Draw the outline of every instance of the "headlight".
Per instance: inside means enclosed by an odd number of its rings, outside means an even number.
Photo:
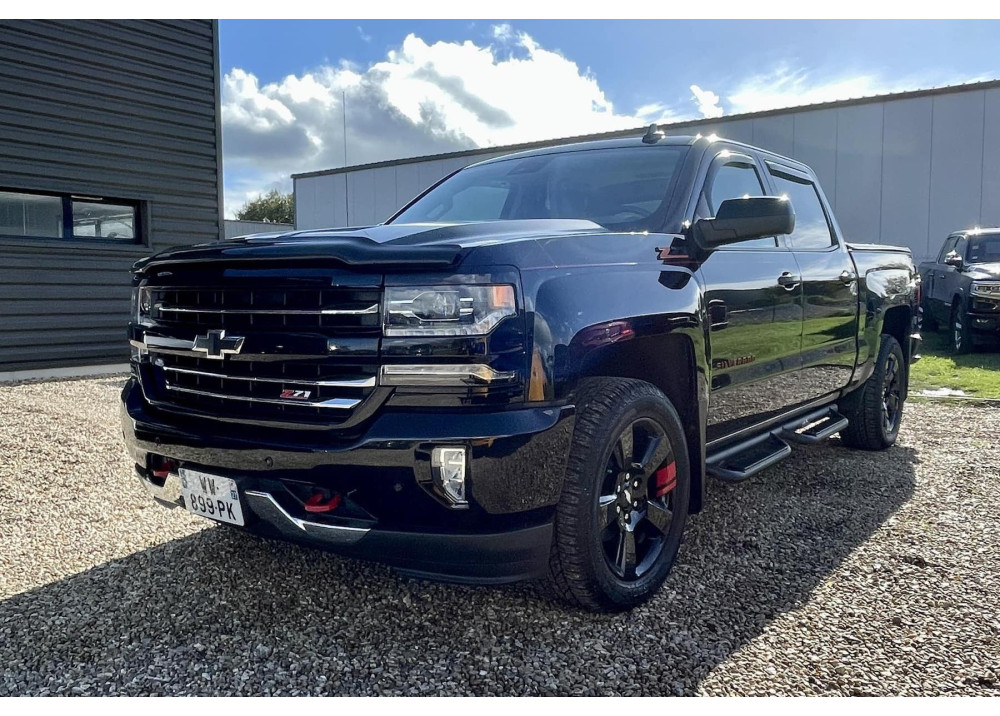
[[[151,290],[147,287],[139,287],[133,288],[132,295],[132,308],[131,315],[134,322],[138,324],[148,323],[151,313]]]
[[[971,292],[974,296],[986,298],[1000,299],[1000,282],[990,282],[974,281],[971,286]]]
[[[386,289],[385,297],[384,330],[386,336],[474,336],[487,334],[503,319],[516,313],[514,290],[510,285],[487,285],[477,286],[456,285],[452,286],[392,287]]]

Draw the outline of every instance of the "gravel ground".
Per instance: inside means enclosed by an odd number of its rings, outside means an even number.
[[[101,379],[0,387],[0,694],[684,694],[739,695],[802,694],[999,695],[1000,691],[1000,449],[1000,410],[960,405],[910,404],[899,446],[880,455],[846,451],[835,442],[797,452],[780,466],[740,485],[711,484],[706,511],[693,519],[678,564],[655,600],[627,615],[594,616],[549,601],[530,585],[490,588],[455,587],[399,578],[387,569],[241,533],[154,505],[135,481],[123,451],[117,415],[118,379]]]

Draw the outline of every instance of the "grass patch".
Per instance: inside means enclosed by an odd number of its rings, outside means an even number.
[[[978,347],[976,353],[959,356],[951,354],[947,334],[943,332],[923,332],[924,342],[920,352],[923,359],[911,366],[910,381],[911,394],[918,396],[923,389],[949,388],[963,391],[968,395],[983,398],[1000,399],[1000,352],[994,347],[986,345]]]

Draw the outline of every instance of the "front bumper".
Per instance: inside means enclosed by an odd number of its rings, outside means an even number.
[[[155,410],[146,403],[136,382],[130,379],[122,393],[123,435],[140,480],[152,496],[169,507],[184,504],[176,472],[157,480],[149,469],[151,461],[168,459],[178,464],[230,477],[237,482],[248,530],[330,549],[347,555],[387,563],[407,573],[452,581],[492,583],[535,577],[545,572],[551,540],[553,511],[560,494],[573,423],[571,406],[535,408],[487,413],[383,413],[362,434],[349,440],[337,439],[322,432],[240,430],[203,420],[187,420]],[[450,507],[429,488],[429,448],[438,444],[467,446],[469,457],[467,488],[470,504],[465,510]],[[334,490],[356,509],[324,514],[306,513],[302,497],[311,489]]]
[[[1000,333],[1000,315],[994,313],[974,312],[967,312],[967,319],[972,330],[976,333],[985,335],[990,334],[996,335]]]

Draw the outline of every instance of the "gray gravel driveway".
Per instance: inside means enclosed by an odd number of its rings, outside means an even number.
[[[909,405],[899,445],[885,454],[850,452],[836,442],[799,451],[779,466],[741,485],[711,484],[706,511],[693,519],[677,565],[656,599],[629,614],[597,617],[550,601],[530,584],[493,588],[455,587],[399,578],[386,568],[249,535],[154,505],[137,484],[123,450],[116,411],[121,379],[101,379],[0,386],[0,694],[779,694],[1000,695],[1000,409],[925,403]]]

